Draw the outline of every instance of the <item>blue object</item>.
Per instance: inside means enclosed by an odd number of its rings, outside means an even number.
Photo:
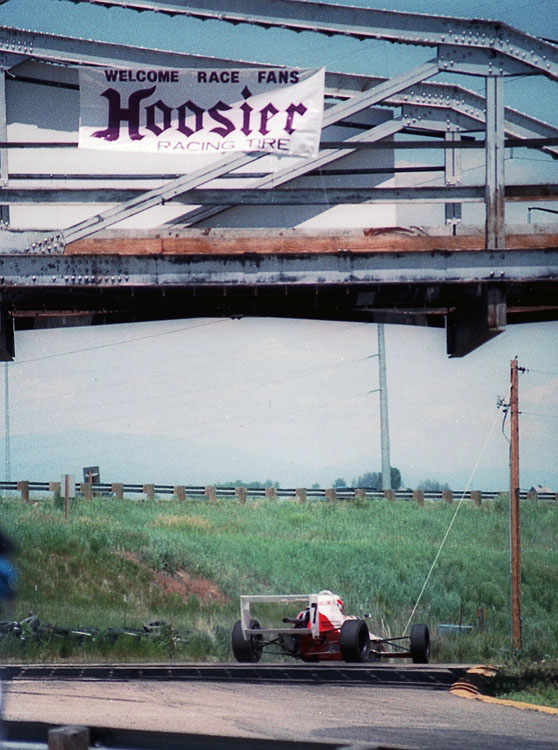
[[[15,568],[5,557],[0,557],[0,600],[7,599],[11,599],[15,598],[15,586],[17,579],[17,573]]]

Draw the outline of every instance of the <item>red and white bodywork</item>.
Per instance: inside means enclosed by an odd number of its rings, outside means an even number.
[[[316,594],[300,595],[241,596],[241,616],[242,628],[245,638],[255,635],[261,636],[265,639],[276,635],[280,640],[296,638],[298,642],[297,654],[301,659],[315,661],[342,660],[339,644],[339,637],[342,626],[347,620],[354,620],[359,618],[343,614],[343,599],[328,590],[323,590]],[[250,625],[251,620],[250,603],[275,603],[305,602],[306,607],[300,611],[293,626],[286,628],[276,628],[251,630]],[[370,638],[375,641],[375,635]],[[301,633],[302,628],[307,632]]]
[[[430,650],[430,638],[428,628],[425,624],[413,625],[409,636],[405,635],[385,638],[371,634],[365,619],[345,614],[342,599],[329,590],[323,590],[316,594],[298,595],[267,595],[241,596],[241,619],[235,622],[231,634],[231,646],[234,658],[240,662],[255,663],[260,661],[264,649],[279,648],[274,653],[283,654],[311,662],[343,660],[348,663],[358,663],[387,658],[410,658],[415,663],[428,663]],[[303,602],[304,606],[296,616],[282,616],[282,627],[263,627],[250,610],[251,604],[291,604]],[[401,645],[402,640],[409,643],[407,647]],[[292,606],[284,608],[292,612]]]

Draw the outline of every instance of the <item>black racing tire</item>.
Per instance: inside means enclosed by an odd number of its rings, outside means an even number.
[[[360,619],[346,620],[343,624],[340,631],[339,642],[342,659],[346,662],[364,662],[368,661],[370,649],[370,635],[368,627],[365,621]]]
[[[423,624],[416,624],[412,626],[410,636],[410,646],[411,656],[413,663],[417,663],[424,664],[429,663],[430,649],[430,639],[429,630],[427,626]]]
[[[262,654],[263,647],[261,635],[251,635],[247,638],[244,637],[241,621],[239,620],[234,623],[231,635],[231,644],[233,655],[238,662],[245,663],[256,663],[260,661]],[[260,625],[258,621],[254,620],[250,620],[249,629],[259,629]]]

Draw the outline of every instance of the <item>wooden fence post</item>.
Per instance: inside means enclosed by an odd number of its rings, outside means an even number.
[[[325,496],[327,500],[331,503],[332,503],[336,502],[337,496],[337,494],[335,488],[330,488],[325,490]]]
[[[214,486],[208,486],[206,487],[205,488],[205,494],[208,498],[208,502],[213,503],[216,501],[216,487]]]
[[[185,501],[185,487],[183,486],[175,486],[173,490],[174,494],[174,495],[178,501]]]
[[[80,483],[80,492],[82,493],[85,500],[92,500],[93,494],[92,486],[90,482]]]
[[[111,486],[111,490],[117,500],[122,500],[124,492],[122,483],[113,483]]]
[[[392,489],[388,489],[383,491],[383,494],[384,498],[390,501],[394,501],[395,499],[395,491]]]
[[[295,490],[295,496],[299,504],[304,504],[306,502],[307,498],[307,492],[306,488],[298,488],[296,489]]]
[[[443,501],[448,504],[452,504],[453,502],[453,494],[452,490],[449,490],[445,489],[447,490],[442,490],[441,496]]]
[[[71,486],[71,479],[70,475],[66,474],[64,476],[64,503],[65,519],[65,523],[68,524],[69,522],[69,506]]]
[[[235,486],[235,495],[239,500],[240,504],[245,504],[247,495],[246,487],[241,486],[237,486],[236,488]]]
[[[48,730],[48,750],[88,750],[89,746],[89,728],[82,726],[62,726]]]
[[[49,491],[53,493],[54,498],[55,498],[61,494],[61,484],[62,483],[53,481],[54,482],[49,482]]]
[[[144,484],[142,490],[146,496],[147,501],[148,500],[154,500],[155,494],[155,489],[154,484]]]
[[[363,489],[356,488],[358,489],[355,489],[355,500],[358,502],[364,502],[366,499],[366,491]]]
[[[25,480],[17,481],[17,490],[21,492],[21,502],[29,502],[29,481]]]
[[[265,490],[265,497],[269,499],[271,501],[276,501],[277,499],[277,491],[275,487],[266,487]]]
[[[424,491],[422,490],[413,490],[413,500],[415,500],[419,506],[423,507],[424,505]]]
[[[470,495],[473,502],[475,506],[480,507],[482,504],[482,494],[481,492],[477,490],[478,491],[471,491]]]
[[[527,498],[530,502],[535,503],[537,502],[538,498],[537,492],[533,490],[529,490],[527,493]]]

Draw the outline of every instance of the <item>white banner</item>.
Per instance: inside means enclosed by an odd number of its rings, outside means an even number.
[[[261,152],[309,157],[317,155],[322,125],[325,70],[271,69],[96,69],[80,69],[80,115],[79,144],[80,148],[179,154],[224,154],[236,151]]]

